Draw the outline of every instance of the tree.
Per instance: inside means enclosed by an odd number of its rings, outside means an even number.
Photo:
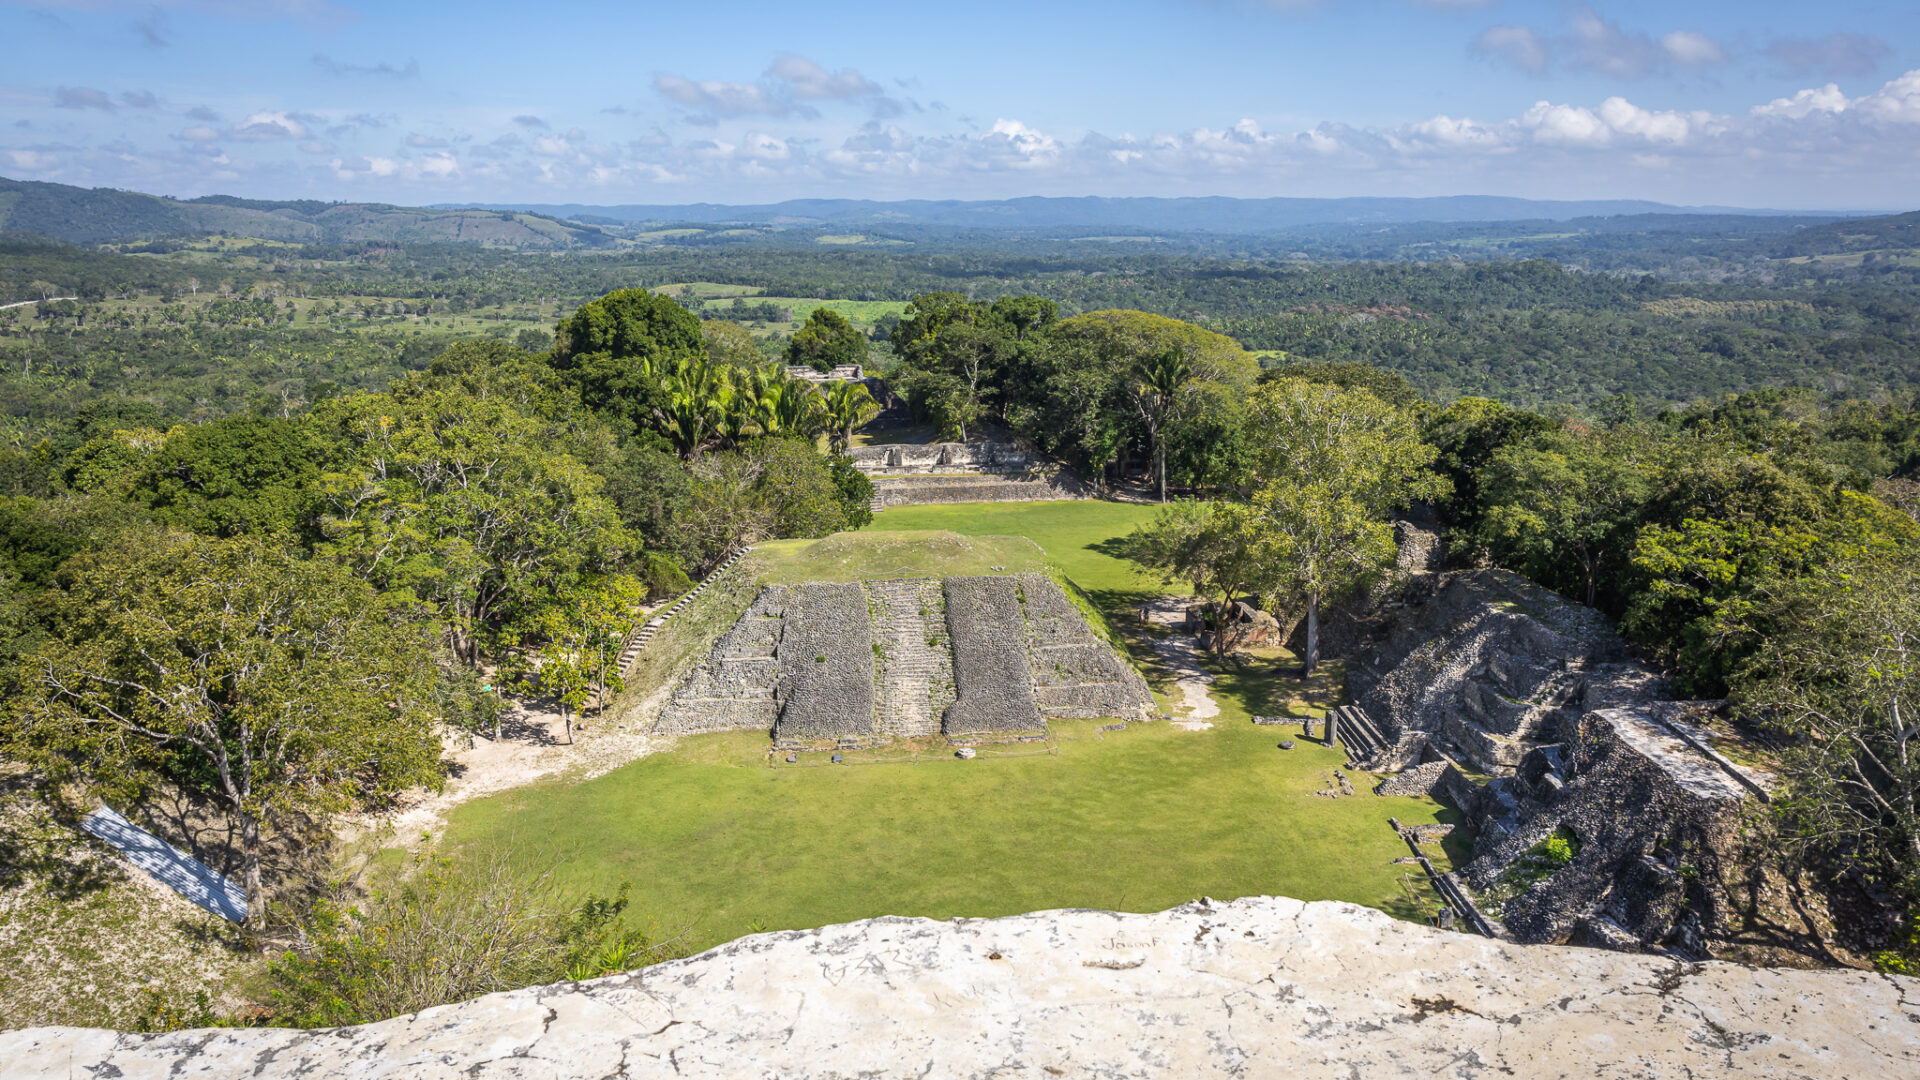
[[[1302,677],[1316,670],[1319,658],[1318,619],[1321,604],[1361,586],[1391,565],[1396,553],[1392,529],[1385,519],[1390,510],[1445,492],[1445,481],[1430,470],[1435,450],[1420,440],[1413,418],[1363,390],[1345,390],[1299,380],[1279,380],[1258,388],[1250,399],[1258,484],[1240,516],[1241,541],[1252,553],[1253,578],[1265,598],[1294,598],[1304,608],[1307,628]]]
[[[1168,426],[1176,421],[1180,410],[1182,393],[1193,376],[1193,366],[1178,348],[1163,351],[1136,361],[1128,386],[1135,410],[1148,436],[1161,503],[1166,502],[1166,456],[1165,433]]]
[[[8,722],[8,751],[61,776],[83,777],[111,796],[131,797],[164,779],[222,803],[239,823],[243,875],[253,924],[259,926],[266,910],[260,867],[263,832],[290,815],[325,815],[374,803],[406,787],[439,783],[439,746],[428,710],[434,669],[428,636],[396,620],[365,582],[331,561],[303,558],[277,540],[253,536],[219,540],[172,532],[132,534],[112,548],[76,558],[59,602],[54,635],[23,662],[21,695]]]
[[[751,367],[763,363],[765,359],[759,344],[748,329],[733,321],[721,319],[702,319],[701,329],[710,359],[736,367]]]
[[[1162,507],[1150,521],[1137,527],[1121,541],[1121,552],[1128,560],[1160,572],[1168,582],[1187,581],[1201,599],[1229,605],[1252,583],[1256,575],[1251,531],[1246,526],[1246,508],[1235,504],[1201,501],[1181,501]],[[1215,634],[1211,639],[1213,650],[1224,655],[1233,645],[1225,634]]]
[[[661,375],[682,364],[702,362],[709,356],[699,319],[678,303],[643,289],[618,290],[586,304],[557,325],[550,363],[578,386],[584,403],[597,411],[624,419],[629,425],[637,425],[662,404]]]
[[[867,354],[866,337],[843,316],[832,308],[821,307],[815,309],[789,341],[786,353],[789,363],[810,366],[821,372],[826,372],[837,366],[863,363]]]
[[[826,420],[835,452],[844,453],[850,444],[852,433],[879,415],[880,407],[863,382],[841,381],[827,388],[824,397]]]
[[[1552,588],[1583,597],[1588,606],[1598,603],[1602,578],[1619,583],[1624,577],[1626,554],[1631,551],[1631,532],[1652,485],[1652,462],[1634,456],[1617,438],[1559,433],[1497,450],[1479,479],[1485,509],[1480,535],[1494,559]]]
[[[1787,794],[1776,803],[1799,841],[1871,870],[1888,870],[1911,904],[1920,901],[1920,564],[1909,558],[1872,558],[1836,563],[1811,576],[1769,588],[1758,611],[1768,628],[1757,651],[1733,680],[1733,699],[1744,714],[1791,741],[1786,754]]]
[[[604,703],[607,691],[621,688],[617,657],[647,589],[638,579],[624,574],[613,574],[577,584],[551,605],[541,610],[524,630],[522,660],[516,678],[524,688],[548,695],[561,705],[568,742],[573,743],[574,715],[590,700]],[[616,662],[610,678],[608,664],[610,658]]]
[[[320,481],[326,547],[385,593],[407,596],[442,627],[452,652],[470,664],[478,664],[484,642],[558,601],[581,576],[606,572],[638,553],[638,544],[620,525],[616,509],[601,493],[602,480],[553,440],[550,428],[498,398],[476,398],[454,389],[434,388],[408,395],[359,395],[324,404],[315,418],[336,441],[347,464]]]

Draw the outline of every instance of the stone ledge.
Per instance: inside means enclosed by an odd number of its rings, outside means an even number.
[[[1151,915],[1064,910],[987,920],[876,919],[813,930],[763,934],[631,975],[503,993],[362,1027],[316,1032],[264,1029],[142,1035],[48,1027],[0,1035],[0,1056],[11,1076],[179,1076],[383,1080],[470,1077],[1007,1077],[1106,1076],[1465,1077],[1885,1077],[1920,1075],[1920,980],[1845,971],[1775,970],[1546,946],[1521,946],[1409,924],[1354,905],[1257,897],[1221,904],[1199,902]]]

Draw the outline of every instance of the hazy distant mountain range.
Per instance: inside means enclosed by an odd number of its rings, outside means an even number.
[[[1768,232],[1811,231],[1856,215],[1677,206],[1636,200],[1547,201],[1491,196],[1420,198],[1024,198],[990,201],[804,199],[764,205],[469,204],[411,207],[372,203],[258,200],[216,195],[184,200],[134,192],[0,179],[0,232],[30,233],[80,245],[183,239],[216,234],[300,243],[351,244],[458,243],[521,250],[556,250],[741,239],[730,228],[769,243],[784,235],[834,241],[833,231],[877,233],[920,241],[998,233],[1009,236],[1099,237],[1102,233],[1241,237],[1357,231],[1412,225],[1444,229],[1474,223],[1540,223],[1587,219],[1586,229],[1644,228],[1649,217],[1686,230],[1768,219]],[[1796,250],[1858,250],[1861,242],[1911,241],[1910,217],[1865,219],[1878,224],[1857,228],[1832,227],[1832,235],[1802,237]],[[679,236],[673,226],[686,226],[705,237]]]
[[[1020,228],[1100,227],[1235,233],[1271,232],[1312,225],[1381,223],[1552,220],[1653,213],[1772,215],[1786,212],[1717,207],[1682,207],[1636,200],[1549,201],[1492,196],[1453,196],[1426,198],[1172,198],[1034,197],[987,201],[804,199],[759,205],[718,205],[446,204],[451,207],[524,211],[580,220],[627,223],[650,222],[858,225],[917,225],[989,229]]]

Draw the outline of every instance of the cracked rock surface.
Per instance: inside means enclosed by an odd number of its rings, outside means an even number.
[[[1060,910],[991,920],[876,919],[813,930],[763,934],[630,975],[502,993],[365,1026],[325,1031],[227,1030],[141,1035],[62,1027],[0,1033],[0,1071],[9,1076],[351,1078],[852,1077],[1501,1077],[1887,1077],[1920,1075],[1920,980],[1849,971],[1777,970],[1547,946],[1521,946],[1409,924],[1354,905],[1258,897],[1226,903],[1196,902],[1153,915]]]

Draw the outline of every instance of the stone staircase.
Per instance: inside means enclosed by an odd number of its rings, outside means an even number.
[[[627,639],[618,657],[617,669],[623,677],[629,675],[633,665],[650,641],[671,618],[717,581],[751,550],[751,545],[738,550],[712,571],[694,588],[674,601],[670,606],[654,615]]]
[[[1350,705],[1337,708],[1332,716],[1336,721],[1338,741],[1345,746],[1351,759],[1356,762],[1363,762],[1380,755],[1394,745],[1386,739],[1368,715],[1360,708]]]
[[[875,725],[881,734],[903,737],[938,735],[942,716],[954,699],[952,656],[945,616],[945,598],[939,579],[911,579],[872,580],[865,583],[872,615],[874,643],[878,646],[875,659]]]

